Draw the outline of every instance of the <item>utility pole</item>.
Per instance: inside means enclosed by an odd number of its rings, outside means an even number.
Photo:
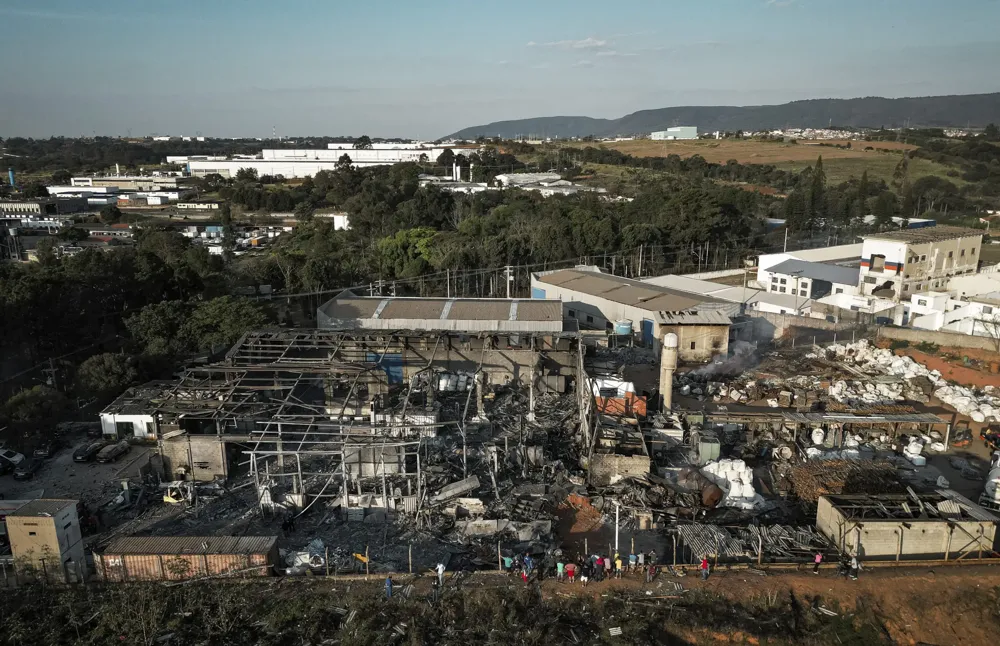
[[[784,234],[783,254],[787,252],[788,230],[787,222],[786,224]]]
[[[619,547],[619,517],[620,503],[616,500],[614,501],[615,507],[615,552],[618,553]]]
[[[510,265],[506,265],[505,270],[506,294],[507,299],[511,299],[511,282],[513,278]]]

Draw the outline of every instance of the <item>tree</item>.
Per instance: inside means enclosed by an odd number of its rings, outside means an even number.
[[[313,216],[314,208],[313,204],[308,201],[304,201],[297,205],[294,212],[296,220],[303,221],[311,219]]]
[[[26,199],[36,199],[49,196],[47,188],[43,185],[36,182],[35,182],[22,186],[20,193]]]
[[[248,167],[239,168],[236,174],[236,181],[241,182],[254,183],[258,182],[259,176],[256,168]]]
[[[1000,353],[1000,315],[980,313],[974,320],[973,325],[973,335],[980,329],[990,338],[993,344],[995,352]]]
[[[77,370],[75,381],[75,387],[80,394],[89,397],[93,397],[102,402],[109,401],[135,382],[139,377],[134,358],[126,354],[114,353],[102,353],[90,357],[81,364]]]
[[[194,340],[180,336],[180,330],[185,323],[192,308],[189,304],[183,301],[174,300],[148,304],[137,313],[125,320],[125,324],[140,352],[147,355],[173,357],[187,352]]]
[[[21,391],[9,398],[3,407],[4,416],[14,422],[31,423],[39,423],[58,420],[70,410],[70,403],[64,394],[46,385],[36,385],[30,389]]]
[[[360,150],[368,149],[372,149],[373,145],[371,139],[368,135],[363,135],[354,141],[353,148]]]
[[[825,173],[823,169],[822,156],[819,156],[812,173],[812,179],[809,192],[807,210],[810,216],[811,223],[826,217],[826,207],[825,203],[826,195],[826,182]]]
[[[224,202],[220,209],[220,215],[223,232],[222,244],[224,256],[227,261],[231,259],[235,248],[236,239],[234,226],[232,222],[231,207],[230,202]]]
[[[436,160],[436,164],[439,166],[448,168],[453,166],[455,159],[455,153],[450,149],[445,149],[438,157]]]
[[[188,339],[196,350],[210,350],[223,346],[231,346],[247,331],[266,327],[273,322],[273,316],[265,307],[255,300],[239,297],[224,296],[199,303],[180,329],[181,336]]]
[[[984,138],[988,141],[1000,141],[1000,127],[993,123],[989,123],[984,129],[982,134]]]
[[[65,185],[70,183],[72,176],[70,172],[66,170],[57,170],[52,173],[51,179],[54,184],[59,185]]]
[[[352,170],[352,158],[347,154],[345,153],[340,156],[336,165],[336,169],[339,171],[348,171]]]
[[[102,223],[109,224],[114,224],[120,222],[123,216],[122,211],[115,205],[105,205],[100,211],[99,216]]]
[[[57,260],[56,250],[56,244],[52,237],[44,237],[36,243],[35,252],[36,259],[41,265],[46,266],[54,264]]]
[[[62,240],[69,242],[79,242],[87,239],[89,235],[87,231],[78,227],[71,226],[62,228],[57,234],[57,237]]]
[[[896,214],[896,198],[892,192],[885,191],[880,194],[876,200],[873,211],[875,221],[874,225],[877,231],[883,231],[892,227],[893,223],[892,219]]]

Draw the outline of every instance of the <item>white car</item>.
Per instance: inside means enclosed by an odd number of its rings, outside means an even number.
[[[6,462],[10,466],[14,468],[18,466],[24,461],[25,457],[23,454],[7,449],[0,449],[0,459]]]

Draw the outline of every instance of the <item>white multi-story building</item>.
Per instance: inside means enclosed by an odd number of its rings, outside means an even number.
[[[947,290],[952,277],[976,273],[978,265],[983,235],[979,230],[948,226],[937,226],[921,229],[910,229],[870,235],[865,237],[863,242],[859,285],[861,294],[886,297],[897,301],[910,299],[913,294],[933,290]]]
[[[683,140],[698,139],[698,134],[697,127],[691,126],[678,126],[668,128],[662,131],[655,131],[650,134],[650,139],[655,140]]]
[[[858,292],[859,269],[855,267],[845,267],[837,265],[793,259],[789,259],[764,269],[758,268],[757,281],[762,288],[771,293],[788,294],[802,298],[818,299],[831,294],[835,295],[839,294],[852,295]]]

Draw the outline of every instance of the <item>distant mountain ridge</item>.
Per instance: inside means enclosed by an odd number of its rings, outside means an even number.
[[[461,129],[448,137],[460,139],[472,139],[481,136],[506,138],[531,135],[537,137],[601,137],[642,134],[681,125],[697,126],[700,132],[769,130],[790,127],[806,127],[815,128],[833,126],[868,128],[887,127],[982,127],[990,123],[1000,123],[1000,93],[888,99],[879,97],[843,99],[808,99],[777,105],[749,106],[685,106],[638,111],[616,119],[601,119],[582,116],[555,116],[501,121]]]

